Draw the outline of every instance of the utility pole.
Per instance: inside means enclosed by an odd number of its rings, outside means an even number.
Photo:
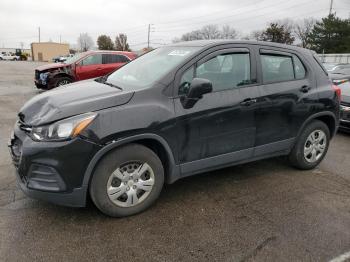
[[[153,32],[155,31],[150,31],[154,29],[152,26],[153,26],[153,24],[149,24],[148,27],[148,34],[147,47],[149,50],[150,46],[150,33]]]
[[[331,0],[330,4],[329,15],[333,14],[332,13],[333,5],[333,0]]]
[[[148,36],[147,47],[149,50],[150,42],[150,30],[151,26],[149,23],[148,28]]]
[[[38,31],[39,43],[41,42],[41,38],[40,40],[41,36],[40,33],[41,35],[40,31],[40,27],[38,27]]]
[[[59,37],[59,42],[61,45],[61,34]]]

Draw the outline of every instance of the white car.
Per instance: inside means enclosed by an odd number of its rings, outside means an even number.
[[[3,53],[1,54],[0,55],[0,60],[11,60],[13,61],[20,60],[20,57],[16,55],[7,53]]]

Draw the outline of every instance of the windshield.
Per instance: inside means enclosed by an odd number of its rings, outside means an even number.
[[[65,60],[64,63],[66,64],[70,64],[74,63],[84,56],[85,56],[85,53],[79,53],[77,54],[76,54],[72,57],[67,58],[66,62]]]
[[[132,61],[110,75],[106,80],[107,82],[120,87],[124,89],[128,88],[133,89],[139,89],[144,88],[159,80],[195,52],[201,48],[199,47],[163,47],[145,54],[137,59]]]

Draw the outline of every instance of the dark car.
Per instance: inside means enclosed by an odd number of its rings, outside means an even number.
[[[343,63],[339,64],[335,64],[323,63],[324,67],[326,68],[329,73],[334,74],[345,74],[350,75],[350,64],[345,64]]]
[[[332,80],[333,84],[334,84],[340,88],[342,93],[341,100],[341,104],[340,108],[341,110],[340,117],[340,121],[339,128],[341,131],[350,132],[350,74],[334,73],[330,74],[330,76]]]
[[[14,164],[17,170],[19,185],[28,196],[64,205],[79,207],[85,206],[88,194],[99,209],[107,215],[118,217],[136,214],[146,209],[158,198],[164,183],[172,183],[181,178],[241,163],[278,156],[288,156],[291,164],[300,169],[311,169],[317,166],[326,154],[330,140],[336,132],[339,121],[340,89],[333,86],[325,70],[312,51],[291,46],[271,43],[243,41],[194,41],[166,46],[150,52],[134,60],[108,76],[61,87],[34,97],[21,108],[9,145]]]
[[[102,76],[110,73],[124,65],[126,63],[136,58],[136,54],[131,52],[117,51],[89,51],[87,52],[81,53],[69,58],[62,63],[54,63],[41,66],[35,69],[35,77],[34,81],[37,88],[42,89],[51,89],[55,87],[68,84],[74,82]]]

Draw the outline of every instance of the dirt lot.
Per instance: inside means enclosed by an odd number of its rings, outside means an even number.
[[[14,172],[7,149],[6,143],[16,119],[16,114],[26,100],[38,93],[33,84],[33,69],[39,64],[31,62],[0,62],[0,261],[7,261],[166,261],[327,261],[349,251],[350,245],[350,135],[338,134],[332,142],[328,155],[319,168],[312,171],[298,171],[288,166],[283,158],[267,160],[238,166],[187,178],[165,187],[157,204],[142,214],[124,219],[112,219],[104,216],[91,205],[87,208],[77,209],[60,207],[30,199],[24,196],[16,186]]]

